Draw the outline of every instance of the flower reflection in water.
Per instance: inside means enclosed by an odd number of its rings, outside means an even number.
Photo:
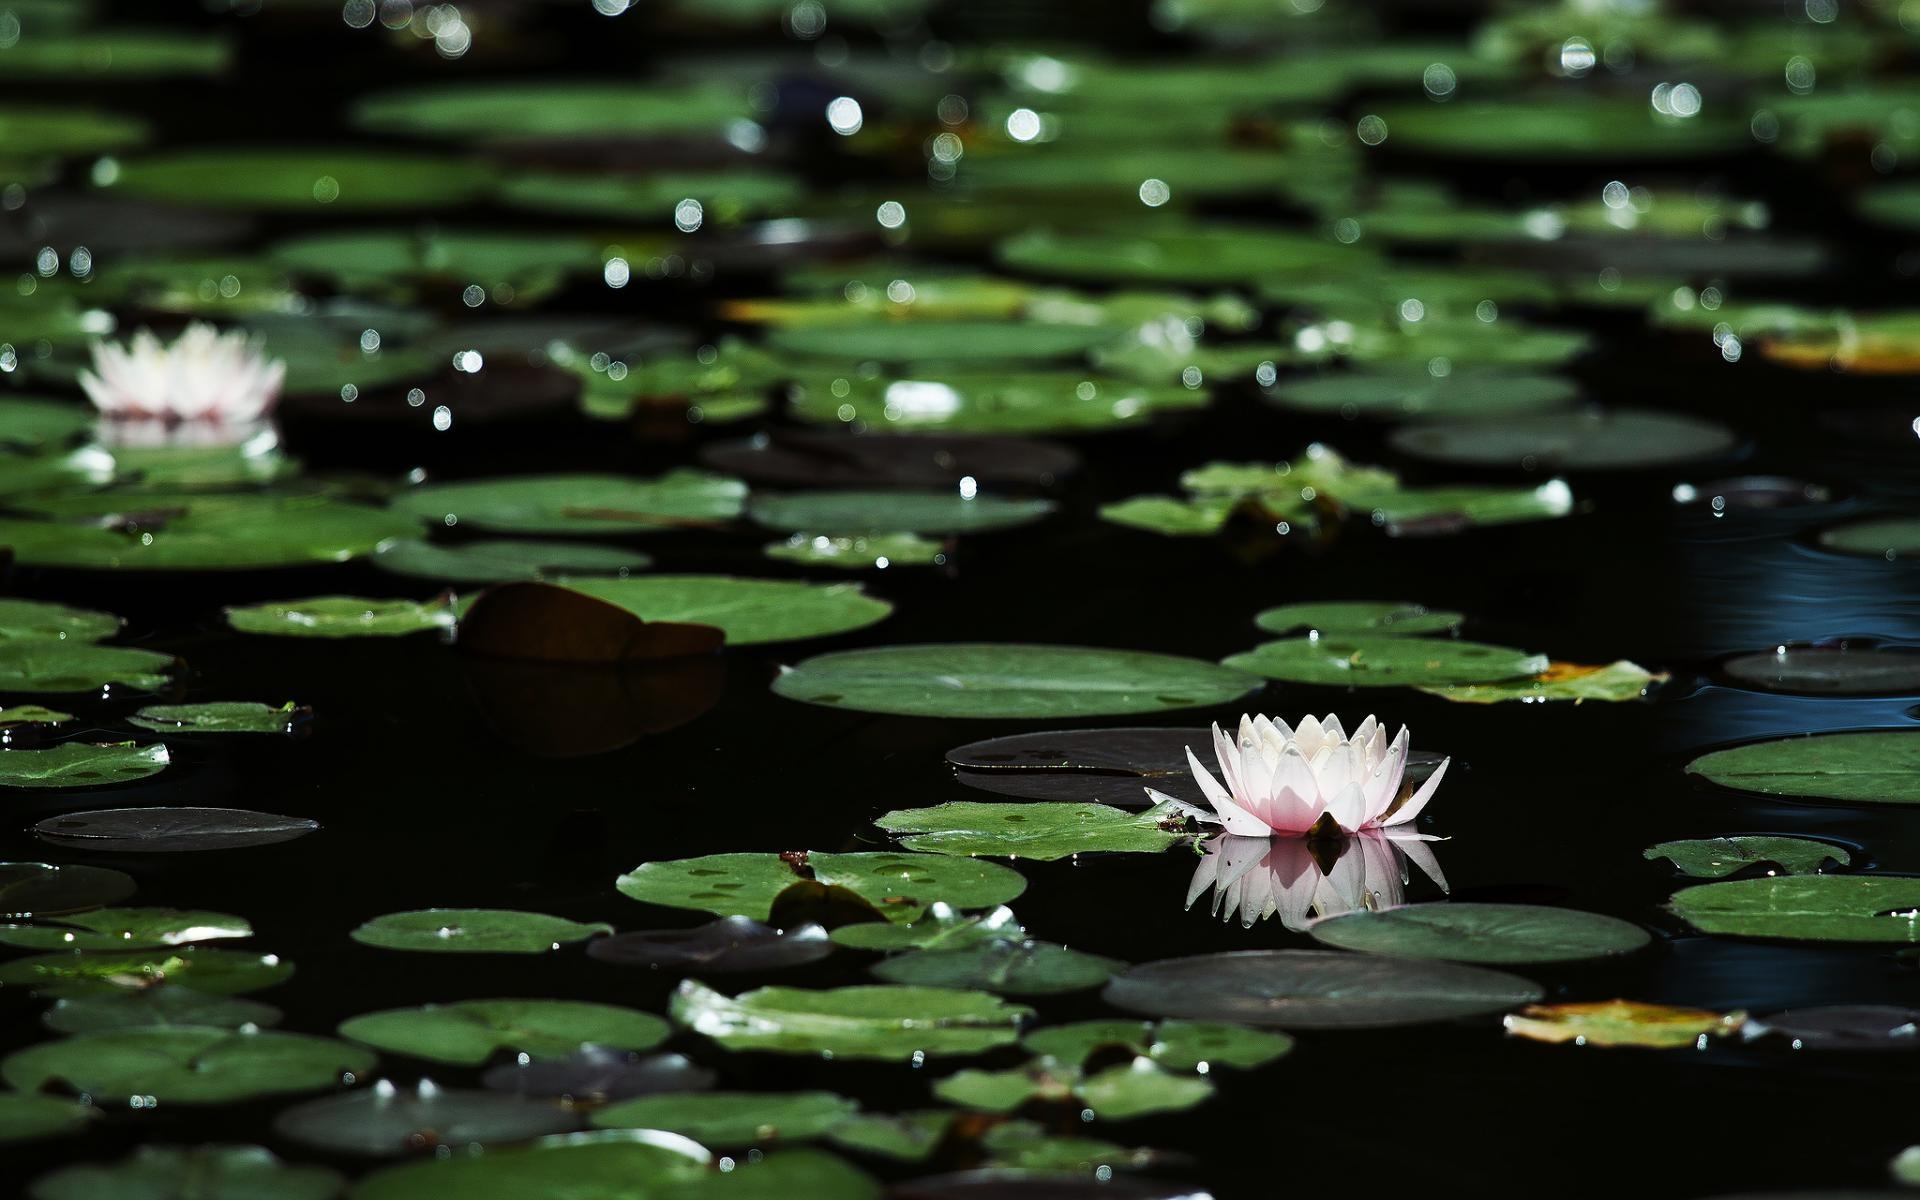
[[[1203,858],[1192,879],[1187,899],[1189,909],[1206,891],[1213,890],[1213,912],[1224,920],[1237,916],[1246,928],[1277,913],[1286,929],[1303,930],[1315,919],[1361,910],[1377,911],[1404,905],[1413,863],[1444,892],[1448,886],[1429,843],[1436,839],[1409,831],[1376,829],[1341,838],[1319,839],[1250,837],[1221,834],[1202,844]]]

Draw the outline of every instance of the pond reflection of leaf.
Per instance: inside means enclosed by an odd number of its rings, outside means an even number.
[[[1448,886],[1428,842],[1435,839],[1411,832],[1372,830],[1337,840],[1217,836],[1202,844],[1203,858],[1192,879],[1187,898],[1189,908],[1207,891],[1213,891],[1213,913],[1225,920],[1237,916],[1246,928],[1277,913],[1288,930],[1302,930],[1315,919],[1361,910],[1377,911],[1403,905],[1413,863],[1444,892]]]
[[[650,664],[586,666],[471,657],[464,660],[467,677],[485,721],[501,738],[534,755],[556,758],[579,757],[618,750],[648,735],[664,732],[696,719],[714,706],[724,692],[725,664],[719,656],[694,656]]]

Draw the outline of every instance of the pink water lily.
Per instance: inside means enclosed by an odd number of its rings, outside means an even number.
[[[170,344],[164,344],[150,330],[139,330],[126,345],[100,340],[93,344],[93,371],[80,373],[79,382],[101,415],[115,419],[156,419],[168,421],[205,421],[239,426],[264,418],[276,401],[285,377],[285,362],[267,357],[258,340],[241,331],[222,332],[210,324],[195,321]]]
[[[1445,761],[1409,796],[1400,795],[1408,757],[1409,735],[1404,725],[1390,743],[1377,719],[1369,714],[1349,738],[1336,715],[1321,720],[1308,714],[1293,728],[1265,716],[1242,716],[1236,740],[1230,741],[1217,723],[1212,728],[1213,744],[1224,787],[1187,748],[1189,766],[1210,807],[1210,812],[1147,788],[1149,795],[1239,837],[1303,836],[1330,823],[1346,833],[1406,825],[1420,814],[1439,785],[1450,759]]]

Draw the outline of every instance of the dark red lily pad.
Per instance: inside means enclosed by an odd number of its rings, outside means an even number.
[[[283,1112],[273,1123],[278,1134],[303,1145],[340,1154],[390,1157],[433,1152],[444,1147],[461,1153],[473,1146],[522,1141],[535,1137],[579,1131],[585,1123],[576,1112],[558,1105],[490,1091],[441,1089],[423,1082],[417,1090],[401,1089],[383,1081],[369,1089],[309,1101]]]
[[[300,838],[321,828],[316,820],[239,809],[198,807],[149,807],[82,811],[46,818],[33,826],[33,833],[44,841],[67,848],[128,853],[166,853],[230,849],[275,844]]]
[[[75,913],[112,905],[132,895],[136,889],[134,880],[123,873],[109,869],[80,865],[61,866],[42,863],[12,862],[0,864],[0,920],[13,921]]]
[[[690,623],[646,622],[623,608],[567,588],[536,582],[511,582],[484,589],[459,621],[458,644],[467,654],[569,665],[598,665],[655,661],[712,654],[724,644],[724,633],[715,627]]]
[[[809,923],[782,930],[742,916],[731,916],[689,929],[630,932],[598,939],[588,945],[588,956],[608,962],[652,968],[672,967],[687,968],[705,974],[769,971],[821,961],[832,953],[834,947],[822,925]]]
[[[1875,1005],[1840,1005],[1802,1008],[1778,1013],[1755,1022],[1765,1034],[1789,1039],[1795,1049],[1887,1051],[1920,1049],[1920,1009]]]
[[[481,1081],[489,1089],[527,1097],[557,1099],[576,1105],[605,1103],[647,1095],[710,1090],[718,1080],[717,1072],[695,1064],[680,1054],[663,1054],[647,1056],[591,1046],[566,1059],[505,1064],[486,1070]]]
[[[1050,442],[981,436],[909,435],[854,435],[807,431],[785,431],[748,439],[714,444],[701,451],[705,464],[758,484],[830,487],[952,487],[968,476],[981,483],[1051,486],[1078,469],[1080,458],[1073,450]]]

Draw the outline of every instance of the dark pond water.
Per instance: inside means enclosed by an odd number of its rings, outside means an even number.
[[[1163,537],[1100,518],[1100,505],[1180,489],[1180,473],[1211,461],[1285,461],[1316,440],[1416,484],[1535,485],[1554,471],[1422,462],[1387,444],[1392,425],[1277,408],[1252,380],[1207,381],[1207,406],[1062,439],[1084,458],[1044,522],[952,540],[945,565],[852,573],[767,560],[768,531],[747,526],[596,537],[652,554],[655,570],[863,583],[895,608],[885,622],[828,638],[725,649],[717,701],[670,730],[631,736],[632,717],[596,711],[628,745],[583,757],[536,754],[568,689],[564,674],[510,696],[438,637],[316,639],[235,634],[223,607],[320,595],[428,598],[436,586],[355,563],[247,571],[76,571],[19,555],[6,594],[120,613],[126,642],[180,657],[167,700],[295,700],[315,713],[297,737],[169,736],[170,768],[131,787],[7,790],[0,860],[110,866],[138,881],[134,904],[238,914],[297,974],[255,997],[283,1011],[282,1029],[324,1035],[362,1012],[500,996],[593,1000],[663,1014],[686,970],[597,962],[575,944],[538,956],[397,953],[355,943],[348,932],[383,913],[436,907],[517,908],[634,930],[692,926],[708,917],[623,898],[613,880],[638,864],[729,852],[882,850],[881,812],[997,797],[956,783],[944,754],[975,739],[1045,729],[1234,721],[1241,711],[1378,715],[1453,763],[1425,817],[1454,900],[1546,905],[1614,916],[1650,930],[1651,945],[1615,960],[1510,966],[1554,1003],[1623,999],[1760,1015],[1821,1004],[1920,1006],[1920,969],[1900,945],[1702,935],[1662,906],[1687,880],[1642,852],[1663,841],[1757,833],[1816,838],[1854,848],[1849,873],[1920,872],[1920,830],[1905,805],[1814,803],[1716,787],[1682,770],[1709,747],[1806,733],[1910,727],[1918,687],[1861,697],[1760,690],[1721,671],[1728,656],[1806,642],[1895,649],[1920,642],[1915,565],[1821,548],[1820,529],[1915,503],[1912,374],[1791,369],[1749,345],[1729,362],[1700,329],[1657,329],[1639,305],[1574,299],[1512,308],[1593,337],[1585,354],[1534,368],[1574,379],[1584,402],[1691,414],[1734,430],[1736,448],[1656,467],[1658,441],[1635,445],[1623,470],[1564,469],[1576,511],[1558,518],[1395,538],[1361,518],[1279,538],[1250,520],[1213,537]],[[946,5],[869,22],[852,11],[809,40],[816,4],[728,23],[715,3],[602,15],[584,3],[460,5],[471,48],[446,58],[399,11],[267,2],[225,14],[100,5],[92,27],[157,22],[232,42],[224,73],[160,78],[0,71],[0,129],[19,104],[107,108],[151,121],[151,145],[112,151],[134,178],[140,155],[198,145],[422,146],[360,129],[348,114],[370,92],[568,75],[646,81],[700,53],[714,79],[773,82],[762,157],[805,191],[754,216],[817,219],[797,250],[752,246],[753,220],[683,238],[690,275],[618,287],[575,270],[542,299],[503,307],[618,330],[572,339],[583,353],[672,334],[764,336],[720,313],[725,299],[779,294],[792,266],[858,263],[886,249],[872,197],[928,195],[929,138],[958,131],[976,158],[1009,153],[997,54],[1041,45],[1068,62],[1115,54],[1211,65],[1214,83],[1147,98],[1139,112],[1189,111],[1322,113],[1349,138],[1363,116],[1425,99],[1396,74],[1266,106],[1226,85],[1271,47],[1304,54],[1302,72],[1346,46],[1464,45],[1495,13],[1425,4],[1253,23],[1252,45],[1210,46],[1205,23],[1167,33],[1139,6]],[[1167,1152],[1147,1174],[1226,1198],[1428,1187],[1454,1194],[1689,1195],[1888,1186],[1888,1162],[1914,1140],[1911,1053],[1791,1050],[1777,1037],[1668,1050],[1547,1045],[1507,1035],[1496,1014],[1396,1029],[1304,1031],[1291,1055],[1254,1070],[1213,1072],[1217,1094],[1188,1110],[1084,1125],[1071,1103],[1022,1110],[1052,1130]],[[1141,715],[1013,720],[890,716],[798,703],[768,690],[781,667],[830,650],[940,642],[1062,643],[1220,659],[1264,640],[1252,616],[1283,602],[1397,599],[1467,613],[1464,637],[1595,665],[1625,658],[1672,677],[1642,700],[1476,705],[1413,690],[1275,682],[1245,704]],[[1314,213],[1295,190],[1227,188],[1194,211],[1316,233],[1394,180],[1437,179],[1486,207],[1586,206],[1612,181],[1767,202],[1771,238],[1816,240],[1829,254],[1818,273],[1754,270],[1707,237],[1594,239],[1592,277],[1617,253],[1681,288],[1737,277],[1739,299],[1862,312],[1897,307],[1912,291],[1902,235],[1852,216],[1854,200],[1899,168],[1843,137],[1807,158],[1744,137],[1698,155],[1470,153],[1396,143],[1393,120],[1336,202]],[[356,425],[325,405],[289,403],[282,437],[308,478],[384,488],[418,469],[431,481],[551,472],[657,475],[716,441],[803,426],[779,407],[740,422],[688,421],[681,402],[629,421],[591,421],[568,410],[487,424],[480,399],[443,434],[418,419]],[[1195,859],[1183,849],[1016,864],[1028,887],[1013,906],[1032,937],[1135,963],[1221,951],[1315,947],[1275,918],[1247,928],[1184,904]],[[1653,83],[1697,79],[1711,115],[1748,116],[1782,88],[1765,55],[1661,61],[1675,29],[1827,36],[1809,6],[1695,10],[1626,27],[1643,60],[1630,71],[1550,79],[1531,44],[1480,93],[1516,123],[1554,103],[1644,99]],[[0,1168],[10,1195],[49,1170],[157,1144],[253,1143],[360,1178],[383,1163],[302,1149],[272,1128],[290,1098],[107,1112],[83,1134],[8,1144]],[[317,819],[321,832],[283,845],[166,856],[58,850],[27,831],[46,816],[118,806],[229,806]],[[381,211],[256,211],[215,241],[238,261],[306,230],[439,227],[583,233],[602,246],[675,236],[663,214],[561,217],[441,194]],[[735,1052],[682,1028],[664,1045],[716,1070],[728,1091],[831,1090],[879,1113],[933,1107],[929,1084],[960,1066],[1017,1066],[1018,1049],[915,1066]],[[555,163],[642,176],[729,160],[718,138],[671,131],[549,138],[495,153],[512,174]],[[1134,228],[1147,209],[1037,185],[1010,186],[989,238],[909,237],[890,259],[989,273],[989,244],[1083,206],[1086,226]],[[79,243],[33,223],[96,203],[97,155],[60,149],[0,222],[0,248],[29,273],[40,245]],[[1847,6],[1835,28],[1883,47],[1860,57],[1818,41],[1822,86],[1896,94],[1912,54],[1896,19]],[[385,288],[301,277],[309,296],[357,293],[369,328],[422,316],[464,335],[504,306],[470,311],[447,285]],[[76,712],[73,723],[14,732],[10,747],[127,740],[126,716],[156,698],[116,686],[105,695],[0,695]],[[20,337],[22,392],[73,399],[84,336]],[[822,989],[866,982],[873,957],[844,950],[816,965],[709,980],[730,993],[772,983]],[[1713,508],[1716,480],[1775,475],[1831,489],[1821,505]],[[75,235],[145,253],[169,247],[150,203],[134,200]],[[0,986],[0,1051],[45,1043],[44,997]],[[849,1156],[887,1184],[978,1164],[981,1150],[957,1136],[923,1164]],[[1398,260],[1468,275],[1495,253],[1447,239],[1398,249]],[[475,1087],[481,1071],[384,1054],[376,1077]],[[1118,1015],[1094,990],[1029,999],[1043,1025]],[[1230,284],[1169,274],[1159,291],[1252,293],[1298,268],[1279,259]],[[178,328],[190,305],[108,302],[123,327]],[[819,114],[841,93],[863,98],[865,137],[838,137]],[[1244,341],[1287,342],[1300,319],[1265,301]],[[1517,254],[1523,269],[1576,291],[1548,243]],[[984,117],[942,127],[930,102],[965,94]],[[1179,143],[1178,133],[1101,142],[1112,154]],[[213,212],[239,169],[194,186]],[[1389,270],[1372,259],[1333,271],[1350,282]],[[931,92],[915,64],[952,64]],[[538,381],[487,398],[510,410]],[[1417,873],[1408,900],[1442,899]],[[1232,136],[1265,146],[1254,117]]]

